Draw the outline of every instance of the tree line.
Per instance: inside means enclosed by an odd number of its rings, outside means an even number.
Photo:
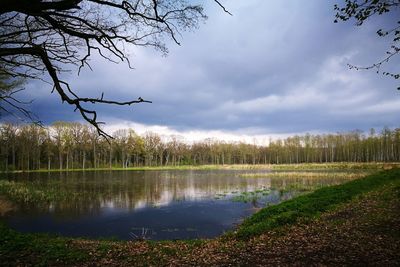
[[[124,168],[146,166],[166,166],[220,164],[280,164],[303,163],[348,162],[387,162],[400,161],[400,128],[392,129],[385,127],[380,131],[372,129],[367,133],[357,130],[348,132],[332,134],[306,134],[301,136],[297,135],[283,139],[271,140],[268,145],[249,144],[244,142],[226,142],[210,138],[190,144],[179,136],[161,136],[155,133],[148,132],[141,136],[137,134],[131,129],[123,129],[115,131],[112,135],[113,139],[108,140],[99,136],[95,128],[85,124],[65,122],[57,122],[46,128],[32,124],[19,125],[9,124],[0,124],[0,169],[8,171],[15,170],[64,169],[113,168]]]

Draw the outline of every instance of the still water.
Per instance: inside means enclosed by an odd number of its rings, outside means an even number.
[[[143,238],[154,240],[174,239],[209,238],[220,235],[226,231],[234,229],[242,220],[266,205],[278,203],[313,188],[342,182],[343,178],[303,178],[299,179],[287,178],[242,178],[240,174],[247,173],[267,172],[262,170],[179,170],[175,171],[104,171],[16,174],[6,179],[25,184],[54,196],[52,201],[24,202],[17,203],[17,208],[2,217],[10,227],[23,232],[49,232],[71,237],[110,238],[129,240]]]

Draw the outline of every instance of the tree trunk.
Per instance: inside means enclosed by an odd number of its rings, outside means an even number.
[[[85,167],[86,155],[85,151],[83,151],[82,162],[82,167],[85,171]]]
[[[59,155],[59,169],[62,170],[62,154],[60,150]],[[61,149],[60,147],[59,149]]]
[[[109,157],[109,167],[111,170],[112,166],[112,147],[110,144]]]

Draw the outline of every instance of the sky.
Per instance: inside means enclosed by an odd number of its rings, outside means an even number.
[[[139,133],[150,131],[166,135],[180,135],[189,140],[213,137],[229,141],[242,140],[249,142],[255,138],[261,142],[269,139],[307,133],[335,133],[358,129],[365,131],[373,127],[379,129],[385,126],[393,128],[400,126],[400,92],[396,90],[399,82],[371,71],[349,70],[347,63],[364,67],[381,60],[390,46],[390,39],[377,37],[376,30],[394,23],[394,15],[382,16],[368,21],[358,28],[353,21],[334,23],[335,13],[333,5],[342,1],[258,0],[227,0],[221,1],[234,16],[227,15],[212,1],[203,1],[208,20],[197,29],[180,35],[181,47],[166,39],[169,53],[166,57],[151,48],[130,50],[130,58],[134,69],[129,69],[126,64],[114,64],[94,56],[91,60],[93,71],[86,69],[78,76],[75,70],[67,78],[72,88],[81,96],[100,96],[103,91],[106,97],[117,100],[128,100],[140,97],[154,102],[127,107],[107,105],[95,105],[100,120],[106,122],[105,130],[111,132],[119,128],[131,127]],[[74,113],[73,107],[61,103],[58,95],[50,93],[51,87],[43,83],[34,82],[26,85],[24,98],[35,99],[30,108],[46,125],[58,120],[69,121],[83,121],[78,113]],[[386,70],[392,70],[399,66],[400,60],[396,58],[386,65]]]

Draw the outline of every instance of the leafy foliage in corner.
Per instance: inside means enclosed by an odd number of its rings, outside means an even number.
[[[336,14],[334,22],[343,21],[347,21],[354,17],[357,26],[361,26],[368,19],[373,16],[386,14],[390,12],[399,11],[400,5],[400,0],[345,0],[345,4],[342,8],[335,4],[334,8],[337,13]],[[399,43],[400,39],[400,20],[393,24],[389,29],[378,29],[377,32],[378,36],[383,37],[389,37],[392,39],[392,43],[390,47],[386,52],[386,56],[381,60],[369,66],[363,67],[348,64],[349,68],[358,70],[363,69],[367,70],[374,69],[379,73],[383,64],[387,63],[394,57],[398,55],[400,51],[400,47]],[[396,79],[400,79],[400,73],[395,73],[388,71],[383,71],[382,74]],[[400,87],[396,88],[400,90]]]

